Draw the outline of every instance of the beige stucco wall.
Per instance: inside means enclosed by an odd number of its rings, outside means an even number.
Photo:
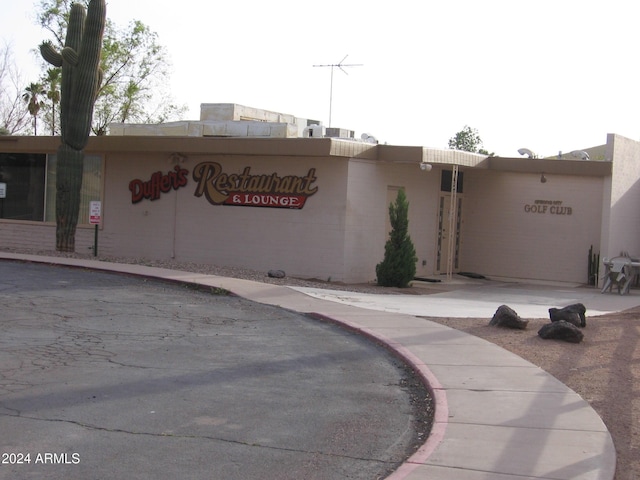
[[[409,233],[416,249],[418,260],[416,274],[422,276],[434,274],[437,216],[436,208],[439,191],[440,173],[439,168],[429,172],[422,171],[417,164],[384,163],[352,159],[349,164],[345,251],[346,281],[375,281],[375,265],[384,259],[384,248],[389,232],[388,210],[390,201],[396,200],[387,196],[390,189],[394,192],[399,188],[404,188],[409,202]]]
[[[602,178],[546,174],[547,183],[540,183],[541,174],[480,171],[467,171],[465,175],[465,205],[463,213],[463,238],[461,255],[462,269],[492,277],[583,283],[587,283],[588,255],[590,246],[599,251],[603,182]],[[542,213],[527,211],[537,201],[552,203],[537,203],[542,209]]]
[[[103,230],[101,234],[101,252],[143,258],[174,258],[181,261],[208,263],[224,266],[235,266],[259,270],[282,269],[290,276],[329,278],[342,281],[344,274],[344,260],[343,255],[345,212],[344,207],[347,178],[347,161],[333,158],[235,156],[225,155],[191,155],[179,166],[189,171],[187,186],[163,194],[157,201],[144,200],[132,205],[129,184],[132,179],[148,180],[155,171],[166,173],[172,170],[175,164],[157,155],[133,154],[110,154],[106,160],[106,181]],[[312,167],[316,169],[318,191],[307,199],[303,209],[272,208],[213,205],[203,196],[195,197],[196,183],[192,175],[195,166],[202,162],[218,162],[224,172],[241,174],[246,167],[250,167],[252,175],[271,174],[305,176]]]
[[[607,141],[607,156],[614,159],[611,178],[604,184],[607,192],[604,198],[603,205],[602,238],[602,256],[610,258],[619,255],[622,251],[634,256],[640,256],[640,220],[639,216],[640,206],[640,143],[636,141],[617,135],[609,134]]]

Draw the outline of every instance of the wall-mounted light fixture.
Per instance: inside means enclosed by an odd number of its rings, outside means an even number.
[[[582,160],[590,160],[590,157],[588,153],[584,151],[576,150],[575,150],[571,152],[571,154],[574,158],[578,158]]]
[[[537,156],[534,152],[529,149],[525,148],[521,148],[517,150],[520,155],[527,155],[528,158],[537,158]]]
[[[423,162],[420,163],[420,169],[423,171],[431,171],[433,167],[432,165],[423,161]]]
[[[540,178],[540,182],[542,183],[546,183],[547,182],[547,178],[546,178],[544,173],[542,173]]]

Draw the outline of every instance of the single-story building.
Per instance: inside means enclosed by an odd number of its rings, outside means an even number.
[[[355,140],[350,130],[324,128],[319,123],[230,104],[204,104],[200,121],[153,126],[113,125],[109,136],[91,137],[86,150],[81,218],[76,237],[76,252],[89,252],[94,242],[94,226],[90,224],[90,202],[100,201],[99,250],[101,254],[151,259],[171,259],[261,270],[282,269],[290,276],[354,283],[375,281],[375,265],[381,261],[390,227],[388,207],[402,187],[409,201],[409,231],[418,256],[417,276],[425,278],[467,271],[491,278],[549,282],[588,283],[592,258],[618,256],[622,251],[640,255],[640,142],[609,133],[605,145],[556,158],[492,157],[458,151],[378,144],[370,135]],[[55,218],[54,214],[57,137],[0,137],[0,248],[23,247],[52,250],[55,245]]]

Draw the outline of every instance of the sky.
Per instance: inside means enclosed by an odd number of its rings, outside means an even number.
[[[175,101],[188,107],[185,120],[199,120],[200,103],[234,103],[322,121],[325,126],[338,127],[375,136],[382,143],[447,148],[449,139],[466,126],[477,130],[487,150],[501,156],[519,156],[517,150],[525,147],[543,157],[604,144],[608,133],[616,133],[640,141],[640,3],[636,0],[333,0],[298,2],[183,0],[174,3],[154,0],[107,0],[107,16],[121,28],[138,19],[158,34],[158,42],[167,49],[172,66],[171,91]],[[0,40],[10,45],[21,73],[31,81],[38,77],[39,63],[31,51],[48,35],[33,22],[36,0],[4,1],[0,21]],[[313,65],[357,64],[342,69]]]

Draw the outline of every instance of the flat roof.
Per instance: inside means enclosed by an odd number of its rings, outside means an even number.
[[[214,154],[254,156],[296,156],[358,158],[399,164],[408,163],[417,165],[424,162],[436,165],[457,165],[463,167],[521,173],[547,173],[573,175],[600,176],[611,176],[612,162],[600,160],[560,159],[552,158],[494,157],[455,150],[443,150],[414,146],[381,145],[338,138],[288,138],[216,137],[152,136],[90,136],[85,153],[137,152],[152,153],[181,153],[187,155],[201,155]],[[55,153],[60,143],[60,137],[46,136],[0,136],[0,151],[8,153],[17,152]]]

